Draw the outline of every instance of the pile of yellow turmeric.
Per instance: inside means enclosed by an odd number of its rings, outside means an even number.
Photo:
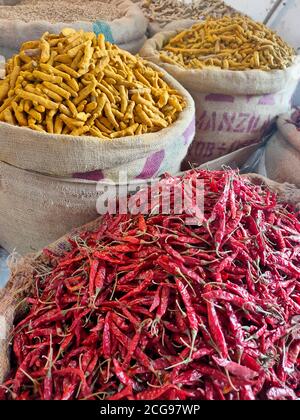
[[[202,22],[194,25],[189,29],[183,31],[171,38],[161,51],[160,56],[162,61],[190,69],[200,69],[211,67],[222,69],[237,70],[258,69],[262,70],[283,69],[290,66],[295,56],[295,51],[274,32],[262,24],[254,21],[250,18],[242,16],[224,17],[219,19],[209,18]]]
[[[0,82],[0,121],[43,132],[76,136],[87,135],[109,139],[158,131],[171,125],[185,106],[185,102],[181,95],[164,81],[161,73],[155,70],[143,60],[107,42],[102,34],[97,36],[93,33],[66,28],[58,35],[45,33],[40,40],[24,42],[19,53],[7,62],[5,79]]]

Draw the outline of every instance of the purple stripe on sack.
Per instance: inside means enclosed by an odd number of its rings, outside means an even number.
[[[190,141],[190,140],[194,138],[195,132],[195,116],[194,116],[191,122],[184,132],[183,134],[184,140],[184,145],[187,145]]]
[[[102,170],[95,170],[93,171],[92,171],[84,173],[77,173],[73,174],[73,178],[77,178],[85,180],[95,181],[99,181],[105,178],[104,177]]]
[[[222,102],[233,103],[235,99],[234,96],[230,95],[220,94],[210,94],[205,97],[206,102],[207,101]]]
[[[161,150],[161,151],[156,152],[147,158],[146,162],[143,169],[140,174],[135,178],[137,179],[147,179],[153,177],[157,172],[158,171],[165,156],[165,150]]]
[[[261,105],[275,105],[275,98],[273,94],[269,94],[262,96],[259,101],[258,104]]]

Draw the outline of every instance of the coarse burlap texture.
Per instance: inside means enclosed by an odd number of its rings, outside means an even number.
[[[119,0],[117,6],[122,17],[111,21],[106,21],[100,20],[93,22],[89,22],[85,21],[52,23],[44,20],[39,21],[25,22],[20,19],[12,20],[0,19],[0,53],[8,58],[17,53],[23,42],[38,39],[46,32],[57,34],[65,27],[70,27],[78,30],[81,29],[88,32],[103,33],[108,41],[116,44],[120,47],[133,53],[137,53],[145,37],[147,29],[147,20],[138,6],[129,0]]]
[[[282,182],[286,181],[296,185],[300,189],[300,131],[298,131],[296,126],[291,122],[294,118],[294,114],[299,114],[299,111],[293,111],[290,113],[280,115],[277,120],[277,130],[273,135],[266,145],[265,150],[258,167],[258,171],[260,174],[268,176],[269,178],[278,182]]]
[[[166,172],[173,174],[177,173],[195,134],[195,109],[193,99],[185,89],[169,75],[165,72],[164,80],[177,90],[185,98],[186,106],[172,125],[158,132],[109,140],[83,136],[77,137],[36,132],[27,128],[15,126],[0,122],[0,246],[10,251],[15,250],[22,254],[33,251],[37,251],[47,244],[52,242],[73,228],[94,219],[106,209],[103,202],[99,204],[103,186],[112,182],[116,184],[128,183],[141,184],[148,179],[157,177]],[[102,189],[98,190],[100,180]],[[119,177],[126,174],[126,179]]]
[[[157,21],[149,22],[148,27],[148,31],[149,37],[152,37],[158,33],[164,31],[173,31],[179,29],[188,28],[192,26],[194,24],[200,21],[201,20],[187,19],[179,19],[171,22],[162,27]]]
[[[33,286],[33,279],[34,273],[51,270],[51,264],[46,254],[39,252],[39,253],[22,258],[11,263],[12,274],[8,283],[4,289],[0,291],[0,316],[5,320],[6,332],[4,339],[0,340],[0,384],[4,381],[10,369],[10,344],[11,336],[14,320],[20,317],[26,309],[25,305],[21,303],[25,296],[29,296]],[[279,184],[275,182],[256,174],[245,175],[251,178],[255,184],[266,184],[270,189],[278,194],[280,200],[296,205],[300,202],[300,190],[295,189],[295,187],[289,184]],[[93,231],[101,222],[101,218],[99,218],[80,228],[74,230],[46,248],[59,255],[69,249],[68,239],[72,238],[81,231]],[[215,169],[222,169],[221,161],[218,168],[216,164]]]
[[[5,78],[6,71],[5,70],[5,60],[4,56],[1,56],[0,54],[0,80]]]
[[[0,0],[0,6],[4,6],[6,5],[10,6],[15,5],[20,2],[18,1],[20,0]]]
[[[32,172],[22,170],[4,163],[0,161],[0,243],[3,248],[10,252],[16,251],[21,254],[38,251],[49,243],[54,241],[72,229],[96,218],[97,214],[97,201],[101,194],[97,192],[97,182],[81,180],[68,180],[51,177]]]
[[[146,42],[141,50],[140,55],[165,69],[179,81],[191,94],[195,100],[196,110],[196,132],[195,139],[189,150],[183,169],[187,169],[189,164],[198,165],[246,146],[260,141],[263,133],[278,114],[286,112],[291,108],[291,100],[300,76],[300,57],[295,57],[293,64],[285,70],[276,70],[268,71],[256,70],[234,71],[209,68],[205,69],[185,69],[175,65],[163,62],[160,58],[159,52],[170,38],[181,32],[182,28],[175,31],[165,31],[157,34]]]

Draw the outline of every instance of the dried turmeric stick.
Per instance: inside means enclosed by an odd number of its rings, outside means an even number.
[[[43,97],[39,95],[32,93],[24,91],[20,89],[17,93],[20,97],[26,100],[27,99],[31,101],[35,101],[40,104],[44,106],[47,109],[57,109],[59,105],[48,99],[46,99]]]

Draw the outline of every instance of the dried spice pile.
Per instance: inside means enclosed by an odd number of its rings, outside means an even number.
[[[209,18],[202,22],[194,25],[189,29],[183,31],[171,38],[161,51],[160,56],[162,61],[190,69],[200,69],[208,67],[213,67],[221,69],[237,70],[258,69],[263,70],[284,69],[290,66],[295,56],[295,51],[274,32],[262,24],[254,21],[250,18],[241,16],[236,16],[230,17],[226,16],[219,19]]]
[[[39,20],[46,20],[54,23],[59,22],[90,21],[101,20],[111,21],[120,17],[121,17],[119,9],[115,0],[106,0],[102,2],[101,0],[87,0],[83,2],[80,0],[72,0],[72,2],[64,0],[55,0],[54,2],[50,0],[22,0],[14,6],[0,6],[0,15],[1,19],[12,20],[19,19],[25,22],[31,22]]]
[[[152,22],[156,22],[163,27],[167,24],[175,20],[184,19],[200,20],[208,16],[219,17],[236,13],[234,9],[227,5],[223,1],[215,0],[196,0],[189,4],[183,4],[182,1],[174,0],[138,0],[137,2],[143,11],[144,15]]]
[[[300,398],[300,336],[299,332],[300,300],[300,218],[288,205],[279,204],[273,193],[232,172],[202,170],[189,172],[182,178],[166,177],[160,182],[156,197],[164,188],[171,187],[171,204],[175,194],[182,193],[184,182],[195,188],[199,179],[204,181],[204,219],[200,224],[199,207],[190,204],[188,211],[178,215],[155,213],[156,204],[150,204],[151,216],[107,215],[96,231],[83,233],[69,241],[72,250],[61,257],[46,251],[52,262],[52,270],[47,266],[35,275],[32,296],[26,299],[28,314],[17,320],[12,336],[12,369],[1,389],[0,399],[190,399],[216,400],[293,399]],[[150,190],[145,190],[136,197],[144,204],[150,196]],[[187,223],[192,215],[196,218],[192,225]]]
[[[0,121],[34,130],[53,134],[88,135],[105,139],[110,139],[158,131],[167,127],[175,121],[185,106],[185,102],[181,95],[164,81],[162,73],[155,70],[145,61],[106,41],[103,34],[96,35],[92,32],[85,32],[66,28],[58,35],[45,33],[41,39],[25,42],[21,47],[20,52],[7,62],[5,79],[0,81]]]

